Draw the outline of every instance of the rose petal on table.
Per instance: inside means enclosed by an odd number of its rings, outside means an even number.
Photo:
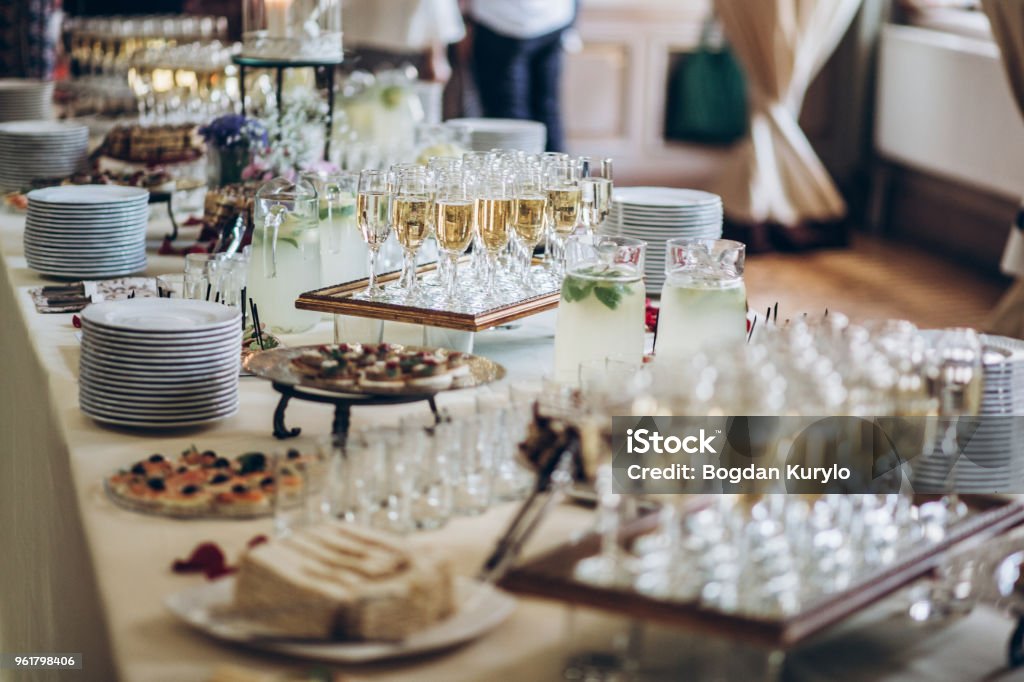
[[[269,538],[265,535],[259,534],[250,539],[247,544],[247,547],[251,549],[261,544],[268,542]]]
[[[224,553],[216,543],[205,542],[198,545],[187,559],[176,559],[172,565],[172,571],[176,573],[204,572],[208,575],[211,570],[218,571],[226,568],[226,559]]]

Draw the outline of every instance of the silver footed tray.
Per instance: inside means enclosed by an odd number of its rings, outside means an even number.
[[[478,387],[501,379],[507,374],[503,366],[484,357],[438,348],[392,344],[326,344],[273,349],[252,354],[243,363],[245,370],[254,375],[284,386],[309,388],[343,395],[430,397],[440,392]]]

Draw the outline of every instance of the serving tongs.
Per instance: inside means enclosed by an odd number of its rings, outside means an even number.
[[[505,532],[498,541],[495,548],[484,564],[478,576],[479,581],[486,583],[497,583],[517,558],[525,544],[536,530],[556,501],[560,499],[573,480],[572,474],[578,458],[579,440],[574,438],[558,455],[547,458],[537,471],[537,478],[533,489],[520,508]]]

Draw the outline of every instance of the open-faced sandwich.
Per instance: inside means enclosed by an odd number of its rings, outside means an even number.
[[[379,344],[351,344],[325,345],[304,352],[293,359],[293,367],[304,376],[329,382],[342,388],[355,386],[384,391],[415,387],[433,390],[444,390],[470,371],[466,355],[457,351],[407,349],[399,345],[383,343]]]

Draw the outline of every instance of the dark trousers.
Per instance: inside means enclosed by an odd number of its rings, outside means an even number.
[[[564,143],[560,99],[562,60],[561,36],[564,28],[537,38],[519,39],[499,34],[478,23],[474,25],[473,50],[473,70],[483,112],[485,117],[524,119],[539,121],[547,125],[547,151],[564,151]]]

